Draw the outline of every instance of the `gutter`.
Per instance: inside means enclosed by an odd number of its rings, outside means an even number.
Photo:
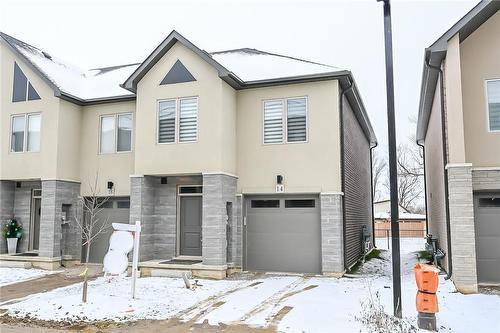
[[[375,143],[375,144],[370,146],[370,154],[369,152],[370,158],[370,170],[371,198],[371,202],[372,222],[372,242],[374,248],[375,246],[375,227],[374,206],[374,196],[373,175],[373,163],[372,159],[373,155],[373,149],[377,147],[379,143]]]
[[[426,220],[425,218],[426,233],[429,234],[428,217],[428,210],[427,193],[427,189],[426,170],[425,149],[425,146],[418,141],[417,140],[416,144],[421,147],[423,151],[423,155],[424,175],[424,196],[425,210]]]
[[[344,132],[343,109],[343,99],[346,93],[354,88],[354,84],[351,82],[349,82],[349,86],[341,91],[339,101],[339,110],[340,132],[340,141],[341,165],[341,190],[344,194],[342,197],[342,224],[343,228],[342,232],[343,238],[343,262],[345,270],[351,269],[347,266],[346,259],[346,224],[345,201],[345,168],[344,137]]]
[[[443,150],[443,159],[444,181],[446,220],[447,245],[448,267],[447,275],[444,279],[450,279],[452,275],[452,259],[451,236],[450,216],[449,199],[448,176],[448,171],[446,168],[447,155],[446,134],[446,127],[445,106],[444,83],[444,73],[440,67],[430,65],[429,60],[430,59],[426,59],[425,64],[427,68],[432,69],[438,71],[439,75],[439,82],[441,101],[440,105],[441,113],[441,126]]]

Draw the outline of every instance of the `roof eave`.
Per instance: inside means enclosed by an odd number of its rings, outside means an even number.
[[[127,79],[121,86],[126,89],[134,93],[136,93],[137,84],[146,74],[170,49],[176,42],[179,42],[201,57],[204,60],[212,66],[218,71],[220,77],[226,77],[230,72],[224,67],[216,61],[206,52],[200,49],[176,31],[174,29],[155,49],[141,64]]]
[[[435,67],[441,67],[441,64],[446,55],[448,41],[458,33],[461,42],[474,32],[477,28],[485,22],[500,9],[500,1],[483,0],[473,8],[439,38],[429,47],[425,49],[419,106],[416,136],[417,143],[424,144],[433,101],[439,77],[439,73],[435,70],[427,67],[426,62]]]

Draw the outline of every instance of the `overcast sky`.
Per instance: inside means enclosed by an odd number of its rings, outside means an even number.
[[[210,51],[247,47],[303,58],[351,70],[355,77],[382,150],[387,143],[384,47],[382,4],[374,0],[356,1],[267,0],[263,1],[194,1],[64,0],[0,0],[0,30],[82,68],[94,68],[142,61],[174,29],[203,49]],[[415,130],[408,118],[417,114],[424,49],[440,36],[454,23],[471,9],[479,1],[400,1],[392,2],[396,110],[398,139],[402,143]]]

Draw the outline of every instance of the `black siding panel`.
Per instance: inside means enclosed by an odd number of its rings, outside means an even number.
[[[345,241],[345,263],[347,267],[351,266],[363,255],[362,228],[364,224],[372,234],[372,208],[371,185],[370,145],[359,123],[346,98],[344,96],[343,105],[343,119],[344,163],[343,167],[344,179]]]

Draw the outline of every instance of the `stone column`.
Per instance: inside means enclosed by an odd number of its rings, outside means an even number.
[[[338,194],[320,193],[321,211],[321,239],[322,261],[322,273],[328,275],[341,276],[344,271],[343,234],[343,218],[342,195]]]
[[[9,219],[13,218],[14,204],[15,182],[6,180],[0,180],[0,225],[2,229]],[[7,251],[6,239],[2,235],[0,238],[0,253],[6,253]]]
[[[233,215],[234,213],[236,186],[236,178],[225,174],[203,174],[203,193],[202,216],[202,256],[203,264],[210,265],[227,265],[227,233],[226,226],[227,220],[226,205],[227,201],[233,203]]]
[[[80,184],[75,182],[62,181],[58,180],[42,180],[41,218],[40,219],[40,232],[39,255],[42,257],[59,257],[61,254],[61,244],[62,230],[61,223],[62,211],[63,205],[67,205],[71,212],[76,207],[80,190]],[[78,257],[81,250],[81,237],[80,232],[75,222],[70,220],[67,228],[70,228],[66,234],[68,238],[65,242],[70,255]]]
[[[130,193],[130,223],[134,225],[137,220],[141,221],[141,231],[139,259],[141,261],[150,260],[154,258],[154,245],[155,237],[154,233],[155,221],[154,211],[155,197],[155,181],[159,181],[155,177],[147,176],[131,176],[130,183],[131,188]]]
[[[458,290],[464,293],[473,293],[477,292],[477,278],[474,219],[473,202],[472,171],[472,166],[468,164],[459,164],[455,165],[447,164],[448,176],[449,204],[451,235],[452,263],[452,278]]]

